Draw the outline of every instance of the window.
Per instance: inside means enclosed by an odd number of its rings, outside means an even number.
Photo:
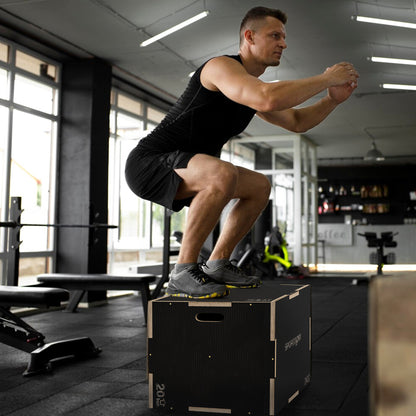
[[[0,105],[0,179],[0,194],[2,197],[0,200],[0,220],[6,220],[6,215],[5,210],[3,205],[4,201],[3,195],[5,195],[6,178],[8,174],[7,169],[7,165],[6,161],[8,149],[8,145],[7,141],[8,137],[9,109],[6,107]],[[3,253],[5,250],[4,243],[5,245],[5,235],[6,229],[0,226],[0,253]]]
[[[9,61],[9,45],[0,41],[0,61],[7,62]]]
[[[49,215],[51,180],[54,174],[51,164],[54,154],[54,135],[56,122],[21,111],[15,110],[13,115],[12,136],[12,149],[10,191],[10,196],[22,196],[22,204],[25,208],[22,217],[22,222],[29,223],[44,224],[49,222]],[[21,231],[22,240],[21,251],[40,251],[51,250],[50,230],[46,227],[23,227]]]
[[[48,114],[52,114],[56,115],[57,109],[57,101],[56,97],[57,89],[39,82],[20,75],[16,75],[14,87],[14,101],[19,104]]]
[[[254,170],[255,166],[255,151],[239,143],[235,139],[226,143],[223,148],[221,155],[221,159],[228,161],[236,165],[244,167],[248,169]]]
[[[0,68],[0,98],[6,100],[10,99],[9,98],[8,76],[8,71],[7,71],[4,69]]]
[[[59,79],[60,65],[8,41],[0,40],[0,215],[0,221],[9,221],[9,202],[11,197],[18,196],[22,198],[22,223],[46,224],[53,221],[55,204],[56,148],[58,125],[58,100],[60,89]],[[21,258],[18,284],[28,284],[33,282],[36,274],[50,270],[54,247],[53,230],[48,227],[37,227],[23,226],[20,232],[21,242],[20,248]],[[4,228],[0,228],[0,260],[3,265],[0,269],[0,282],[5,283],[7,235]]]
[[[58,71],[57,66],[21,51],[17,49],[16,54],[16,67],[20,68],[26,71],[49,80],[57,81],[57,77]]]
[[[160,123],[164,117],[165,115],[166,114],[152,107],[148,107],[147,111],[147,115],[148,119],[154,121],[152,122]]]
[[[125,162],[132,149],[137,145],[141,138],[148,134],[165,116],[164,112],[149,105],[143,101],[116,89],[113,89],[111,98],[112,106],[110,117],[109,194],[109,220],[111,224],[118,225],[118,229],[109,231],[109,272],[118,272],[131,266],[146,262],[162,262],[164,208],[136,196],[127,185],[124,174]],[[172,229],[182,230],[186,215],[186,209],[172,215]]]

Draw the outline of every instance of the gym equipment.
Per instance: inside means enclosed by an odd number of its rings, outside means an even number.
[[[10,211],[9,216],[11,221],[0,222],[0,227],[9,228],[7,259],[7,284],[11,286],[18,286],[18,276],[20,253],[19,248],[21,244],[20,237],[20,231],[23,226],[30,227],[42,227],[65,228],[84,228],[91,229],[92,231],[100,229],[112,229],[118,226],[98,223],[86,224],[47,224],[25,223],[21,223],[21,215],[23,211],[21,208],[21,197],[12,197],[11,200]]]
[[[385,264],[395,264],[395,253],[389,253],[386,255],[384,255],[384,247],[397,247],[397,242],[393,241],[393,237],[399,233],[387,232],[381,232],[380,237],[377,237],[377,233],[373,232],[365,232],[364,234],[360,233],[357,234],[366,238],[368,247],[376,247],[377,251],[370,254],[370,264],[377,264],[377,275],[383,275],[382,269]]]
[[[44,343],[45,336],[36,330],[16,315],[10,311],[10,307],[27,307],[48,308],[52,306],[60,306],[61,302],[68,300],[69,296],[68,292],[62,289],[42,287],[20,287],[0,286],[0,342],[23,351],[30,353],[30,360],[26,369],[22,375],[29,376],[53,370],[52,369],[52,362],[69,357],[82,359],[96,356],[102,351],[94,345],[90,338],[84,337],[59,341],[50,343]]]
[[[262,278],[273,278],[277,277],[302,279],[307,275],[307,270],[301,266],[294,266],[288,256],[287,242],[277,226],[276,226],[266,235],[264,248],[260,249],[256,249],[250,246],[247,247],[245,252],[237,263],[237,266],[245,270],[247,274],[256,275]]]
[[[0,227],[13,228],[26,226],[27,227],[43,227],[66,228],[107,228],[105,229],[118,228],[114,225],[103,224],[99,223],[85,224],[49,224],[27,223],[22,223],[14,221],[9,221],[5,222],[0,222]]]
[[[232,289],[226,298],[190,301],[186,299],[168,296],[149,302],[148,348],[149,407],[169,415],[201,414],[275,415],[289,402],[295,399],[311,381],[311,310],[309,285],[288,285],[265,282],[261,287],[254,289]]]
[[[109,290],[135,290],[141,293],[143,312],[147,324],[147,308],[148,302],[151,298],[150,293],[149,284],[156,280],[156,276],[151,274],[112,275],[106,274],[79,274],[57,273],[51,273],[49,274],[41,274],[37,276],[37,280],[41,283],[50,286],[62,288],[75,291],[71,297],[66,309],[71,312],[75,312],[82,298],[86,291]]]

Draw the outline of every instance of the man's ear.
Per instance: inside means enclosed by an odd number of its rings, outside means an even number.
[[[244,35],[245,40],[250,44],[254,44],[254,31],[250,29],[246,29],[248,30],[245,30]]]

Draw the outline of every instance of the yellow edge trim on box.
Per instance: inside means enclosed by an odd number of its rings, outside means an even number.
[[[276,337],[276,301],[272,301],[270,304],[270,341],[275,341]]]
[[[301,291],[299,290],[306,289],[304,288],[311,286],[308,284],[306,284],[300,287],[297,286],[299,286],[298,284],[284,283],[280,285],[285,286],[296,286],[299,288],[295,290]]]
[[[193,301],[189,301],[188,304],[189,307],[232,307],[232,303],[230,302],[203,302]]]
[[[299,295],[299,291],[297,291],[289,295],[289,300],[290,300],[298,296]]]
[[[152,312],[153,308],[152,307],[153,301],[149,301],[151,302],[148,302],[147,323],[147,334],[148,338],[153,338],[153,316]]]
[[[270,379],[270,398],[269,415],[271,416],[275,415],[275,379]]]
[[[149,382],[149,408],[152,409],[153,409],[153,374],[151,373],[148,374]]]
[[[277,375],[277,366],[278,362],[277,353],[277,340],[275,340],[275,350],[274,355],[275,353],[274,358],[274,376],[276,379]]]
[[[312,337],[311,330],[312,332],[312,319],[310,315],[309,320],[309,351],[311,351]]]
[[[289,403],[295,399],[299,394],[299,390],[298,390],[288,399],[288,403]]]
[[[199,407],[195,407],[189,406],[188,409],[188,411],[200,412],[213,413],[227,414],[231,414],[231,409],[213,408]]]

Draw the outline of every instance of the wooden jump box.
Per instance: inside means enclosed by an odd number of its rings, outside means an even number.
[[[261,416],[274,415],[295,398],[311,382],[311,306],[309,285],[281,284],[268,282],[255,289],[233,289],[228,296],[219,299],[193,300],[168,296],[149,302],[148,330],[149,407],[171,414],[221,414]]]

